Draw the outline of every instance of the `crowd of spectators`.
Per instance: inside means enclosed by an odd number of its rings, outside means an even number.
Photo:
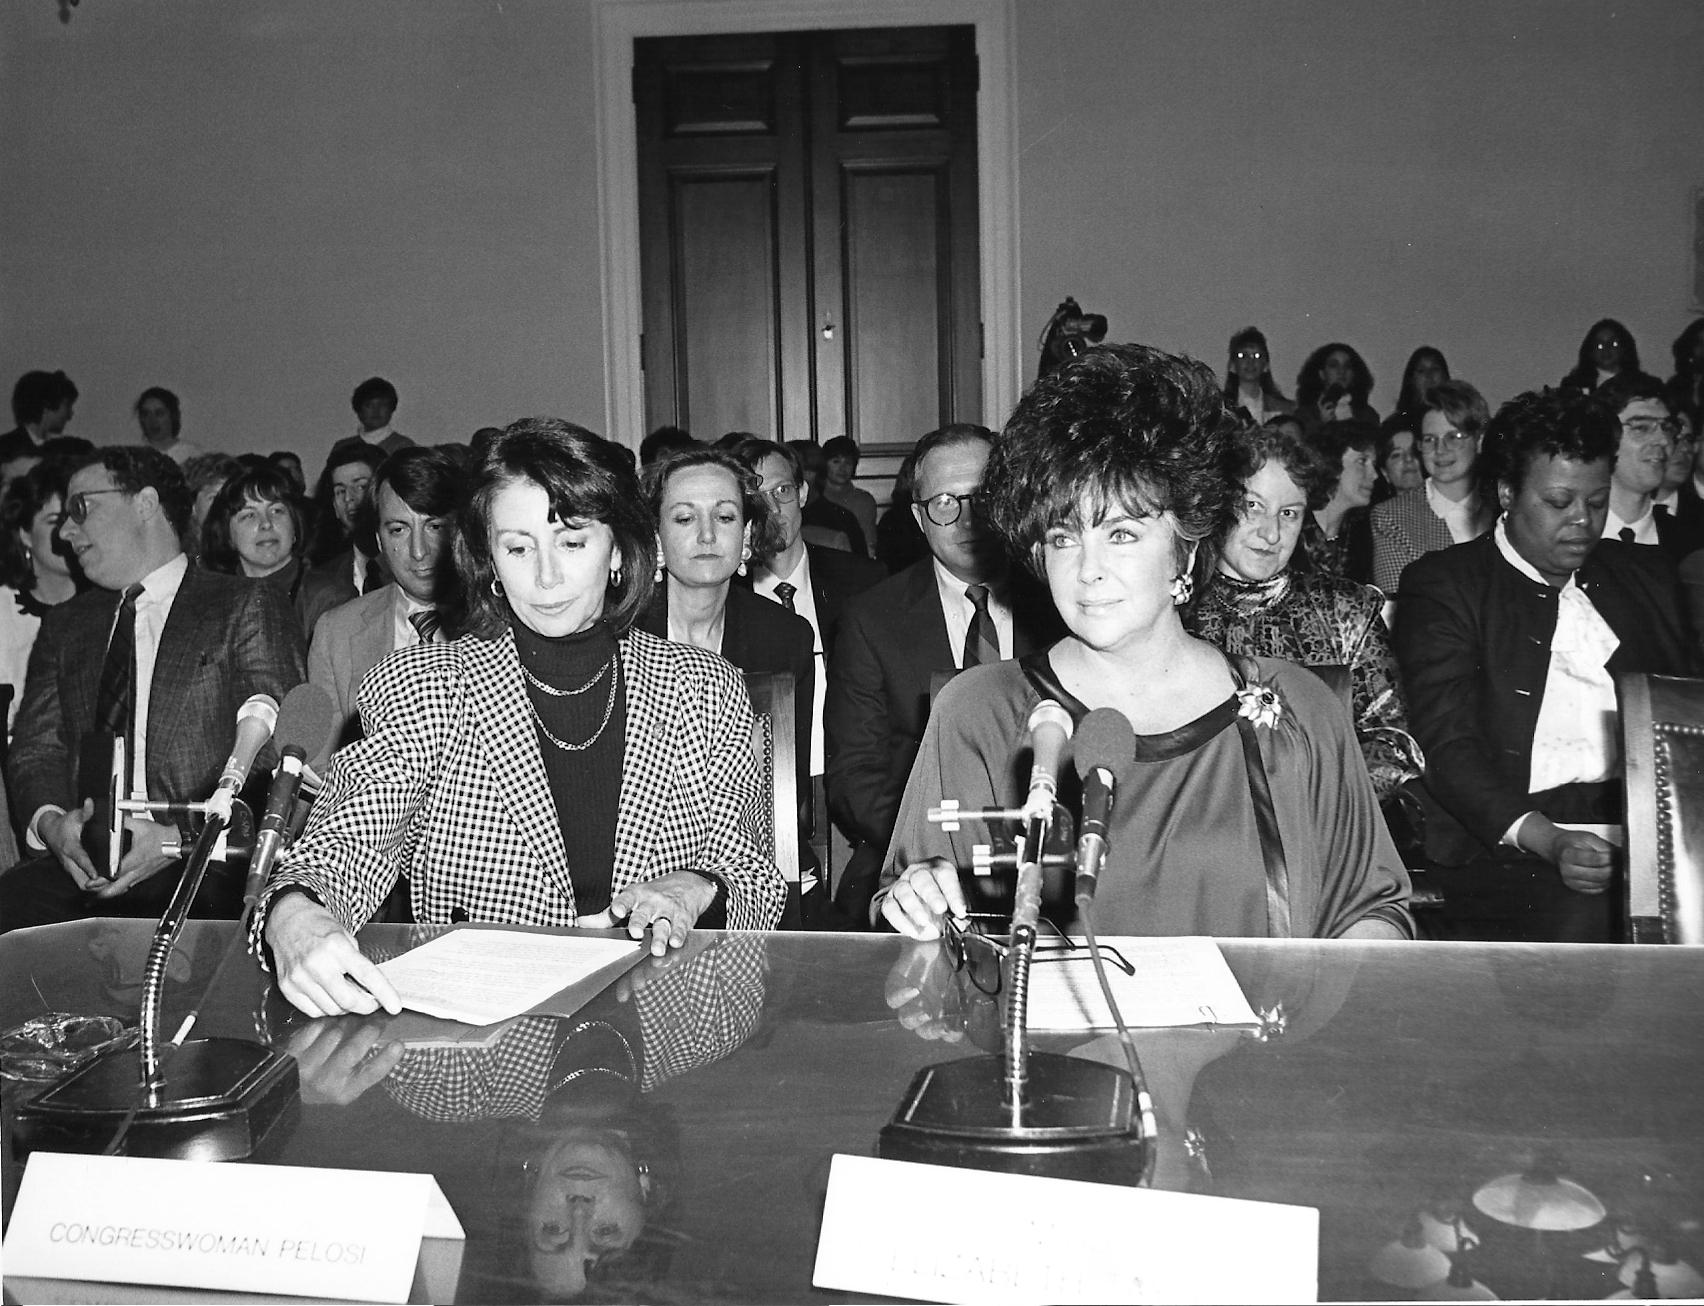
[[[1221,649],[1243,688],[1274,659],[1312,669],[1324,699],[1280,673],[1272,681],[1310,714],[1344,704],[1354,766],[1400,841],[1402,860],[1448,882],[1441,933],[1462,937],[1611,939],[1621,797],[1614,675],[1628,671],[1694,675],[1704,649],[1704,318],[1679,334],[1667,379],[1647,374],[1625,325],[1595,322],[1559,383],[1493,402],[1430,345],[1413,350],[1383,421],[1373,374],[1354,346],[1337,340],[1310,352],[1285,395],[1265,335],[1252,325],[1231,336],[1223,377],[1137,347],[1103,347],[1039,382],[1004,433],[962,422],[915,433],[884,512],[852,439],[778,442],[744,430],[705,440],[662,426],[633,453],[610,446],[655,542],[643,601],[622,619],[655,640],[696,647],[749,672],[790,672],[796,688],[800,847],[808,850],[790,924],[858,930],[883,921],[921,934],[958,901],[937,868],[914,874],[912,852],[950,853],[906,829],[927,773],[957,777],[975,712],[1000,725],[1047,683],[1069,698],[1070,668],[1107,657],[1081,561],[1068,582],[1056,558],[1136,546],[1143,535],[1098,537],[1112,519],[1172,521],[1177,565],[1145,639],[1197,668],[1182,695],[1208,694],[1216,673],[1187,649]],[[173,390],[151,385],[134,401],[135,441],[93,444],[70,433],[79,392],[65,372],[29,371],[13,389],[14,428],[0,440],[0,681],[8,692],[7,843],[0,837],[0,930],[89,914],[152,914],[171,890],[182,821],[133,819],[118,851],[94,838],[101,740],[126,737],[134,792],[175,804],[205,797],[224,757],[239,704],[311,680],[332,697],[338,729],[318,768],[365,735],[363,684],[397,650],[461,639],[488,598],[466,591],[469,476],[506,432],[426,448],[396,428],[397,388],[376,376],[353,389],[354,428],[336,441],[310,490],[299,455],[221,452],[184,438],[184,404]],[[1170,438],[1149,418],[1182,393],[1178,458],[1221,480],[1226,510],[1181,528],[1185,490],[1159,455],[1129,462],[1131,446]],[[940,696],[946,681],[975,667],[1011,663],[1027,670],[965,678],[991,693]],[[1361,887],[1375,917],[1396,899],[1395,879],[1375,865]],[[1036,519],[1037,474],[1054,477],[1056,522]],[[229,886],[211,883],[197,910],[232,915]],[[1010,758],[976,762],[1002,802]],[[1121,645],[1106,674],[1134,674],[1147,655]],[[1134,698],[1123,705],[1136,721],[1165,718]]]

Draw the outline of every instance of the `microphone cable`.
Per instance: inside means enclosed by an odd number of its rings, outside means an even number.
[[[1133,1083],[1135,1102],[1143,1137],[1145,1141],[1143,1167],[1138,1186],[1146,1187],[1151,1183],[1158,1152],[1158,1129],[1152,1101],[1140,1063],[1134,1040],[1122,1016],[1106,973],[1105,963],[1092,922],[1092,901],[1080,902],[1080,917],[1090,954],[1091,963],[1105,1001],[1114,1021]]]

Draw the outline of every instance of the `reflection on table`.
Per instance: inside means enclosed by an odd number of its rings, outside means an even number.
[[[597,1299],[797,1301],[812,1293],[810,1281],[830,1156],[874,1153],[878,1134],[921,1066],[998,1047],[998,1002],[953,971],[939,948],[876,935],[704,935],[704,946],[666,966],[645,962],[568,1019],[526,1018],[453,1045],[395,1044],[383,1019],[310,1022],[292,1012],[250,961],[224,970],[196,1033],[258,1037],[296,1054],[303,1073],[303,1108],[266,1163],[433,1172],[469,1231],[458,1299],[499,1301],[570,1296],[588,1275]],[[1681,1285],[1704,1251],[1704,953],[1682,948],[1225,940],[1221,946],[1267,1031],[1144,1031],[1136,1035],[1161,1125],[1156,1187],[1319,1207],[1321,1299],[1400,1299],[1485,1286],[1502,1296],[1586,1297]],[[135,983],[150,933],[146,922],[88,921],[11,934],[0,947],[0,1027],[52,1009],[135,1018]],[[208,981],[233,925],[194,922],[168,989],[165,1027],[173,1029]],[[1099,1035],[1038,1038],[1039,1047],[1118,1063],[1113,1040]],[[395,954],[420,937],[407,926],[372,926],[361,937],[373,955]],[[7,1084],[4,1200],[9,1213],[21,1169],[11,1147],[11,1111],[29,1089]],[[868,1236],[879,1239],[883,1222],[927,1219],[927,1211],[872,1212]]]

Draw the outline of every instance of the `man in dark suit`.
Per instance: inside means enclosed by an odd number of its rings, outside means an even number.
[[[257,692],[280,698],[305,675],[300,633],[286,600],[275,588],[190,567],[179,542],[193,503],[182,473],[169,457],[147,447],[104,448],[70,477],[61,532],[94,588],[46,615],[32,653],[10,753],[9,778],[31,849],[43,853],[0,877],[0,930],[92,915],[155,915],[170,896],[182,864],[162,847],[187,835],[186,827],[135,817],[126,820],[131,846],[110,883],[100,876],[84,845],[84,827],[93,811],[89,779],[101,774],[101,757],[79,758],[109,730],[126,735],[131,747],[130,793],[157,801],[182,802],[208,798],[230,750],[239,706]],[[241,887],[211,877],[196,905],[201,913],[235,915]],[[121,629],[134,654],[115,658],[116,681],[107,668],[109,649]],[[127,668],[130,687],[111,701],[104,681],[123,685]]]
[[[1660,550],[1600,537],[1611,494],[1611,471],[1620,434],[1614,410],[1593,396],[1524,394],[1504,406],[1487,430],[1487,476],[1505,513],[1490,535],[1418,559],[1403,572],[1395,643],[1408,698],[1411,728],[1427,756],[1425,787],[1478,845],[1466,868],[1438,867],[1449,927],[1465,937],[1602,941],[1616,937],[1618,850],[1612,837],[1623,818],[1614,676],[1626,671],[1689,675],[1693,662],[1678,611],[1674,567]]]
[[[332,536],[311,555],[321,561],[305,576],[297,601],[303,630],[311,638],[320,617],[333,608],[380,588],[389,580],[370,531],[360,527],[372,499],[372,483],[385,456],[378,449],[356,441],[345,441],[332,448],[315,493],[322,513],[322,528]],[[323,518],[329,509],[329,521]]]
[[[1664,386],[1656,378],[1640,373],[1626,373],[1601,385],[1594,394],[1617,413],[1620,428],[1619,443],[1612,475],[1611,496],[1603,536],[1662,549],[1675,564],[1704,545],[1704,532],[1695,512],[1682,514],[1657,507],[1679,431],[1679,424],[1664,398]]]
[[[836,894],[836,905],[853,923],[866,921],[893,825],[927,717],[933,684],[965,666],[1021,656],[1060,637],[1064,629],[1046,592],[1007,566],[1000,543],[972,506],[991,448],[991,434],[979,427],[951,426],[930,433],[917,444],[914,514],[928,544],[930,556],[859,595],[845,608],[835,642],[827,695],[828,797],[831,814],[855,845]]]

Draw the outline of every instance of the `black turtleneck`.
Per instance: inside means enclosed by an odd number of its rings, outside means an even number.
[[[625,752],[626,692],[617,641],[608,623],[600,621],[585,631],[562,637],[543,636],[518,619],[511,622],[519,660],[531,677],[522,679],[532,710],[534,730],[556,810],[579,915],[604,911],[611,899],[616,824]],[[534,684],[532,677],[553,689],[580,692],[554,695]],[[551,735],[562,742],[590,745],[571,751],[552,741]]]

